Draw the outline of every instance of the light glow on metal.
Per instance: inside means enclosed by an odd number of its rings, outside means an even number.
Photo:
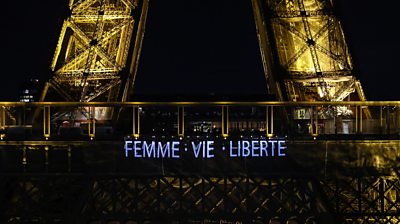
[[[288,101],[342,101],[352,93],[356,93],[359,100],[364,101],[365,99],[360,82],[356,79],[351,56],[349,52],[340,21],[334,14],[333,5],[332,1],[326,0],[287,0],[281,1],[271,0],[267,0],[263,9],[257,0],[253,0],[253,5],[259,35],[260,47],[262,52],[264,67],[268,66],[273,67],[278,64],[287,76],[283,82],[282,87],[277,86],[277,94],[285,95]],[[272,54],[266,51],[272,47],[267,45],[269,45],[271,41],[275,43],[276,47],[275,51],[278,57],[278,62],[274,60],[266,58],[266,55],[273,58]],[[266,22],[270,23],[272,29],[272,33],[268,33],[267,29],[263,29],[262,14],[267,14]],[[275,73],[270,68],[267,73]],[[271,74],[267,74],[266,77],[271,79]],[[266,41],[267,37],[274,40]],[[279,80],[279,77],[274,77],[275,80]],[[265,13],[259,13],[260,10]],[[285,74],[276,74],[279,76]]]

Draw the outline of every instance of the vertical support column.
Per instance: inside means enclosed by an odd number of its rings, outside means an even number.
[[[0,109],[0,131],[1,131],[0,135],[0,139],[3,140],[5,138],[5,134],[6,118],[6,111],[5,107],[1,106]]]
[[[400,112],[399,108],[396,108],[395,117],[395,122],[394,126],[395,124],[395,129],[397,134],[400,134]]]
[[[380,134],[383,134],[383,109],[381,105],[380,108]]]
[[[381,176],[379,179],[379,190],[380,206],[380,211],[383,215],[385,211],[385,205],[387,201],[387,198],[385,196],[385,178],[384,180]]]
[[[265,127],[266,129],[266,133],[267,137],[272,138],[274,134],[274,113],[273,106],[266,106],[266,123]]]
[[[45,146],[44,148],[45,154],[45,168],[46,172],[48,172],[49,162],[49,146]]]
[[[390,133],[391,128],[390,115],[390,110],[389,106],[386,106],[385,115],[386,113],[385,118],[386,128],[386,132],[385,134],[389,135]]]
[[[44,109],[43,128],[43,133],[46,140],[50,137],[51,133],[51,123],[50,106],[44,106],[43,111]]]
[[[178,107],[178,136],[180,137],[184,137],[184,129],[185,131],[184,122],[184,108],[185,107],[182,106]]]
[[[358,110],[359,113],[358,118],[359,119],[358,124],[358,133],[361,134],[362,134],[362,129],[363,129],[362,125],[363,127],[362,121],[363,117],[362,116],[363,107],[361,105],[360,108]]]
[[[96,123],[95,118],[95,107],[89,107],[88,116],[88,134],[91,140],[93,140],[95,137],[95,127]]]
[[[226,138],[227,136],[228,138],[229,130],[229,110],[228,106],[222,106],[222,118],[221,129],[222,137]]]
[[[22,151],[22,164],[24,168],[24,172],[25,171],[27,163],[27,146],[23,146]]]
[[[68,160],[68,165],[67,163],[68,168],[68,172],[71,172],[71,166],[72,162],[71,164],[72,151],[71,146],[68,146],[67,152]]]
[[[359,130],[360,134],[364,133],[363,132],[363,106],[360,106],[359,113],[360,113],[359,116],[360,119],[359,124],[360,125]]]
[[[359,132],[358,116],[358,106],[355,106],[355,133],[358,134]]]
[[[310,121],[311,130],[311,134],[313,137],[317,137],[318,135],[318,112],[316,111],[314,106],[313,106],[310,108],[311,112],[310,110],[310,115],[311,123]],[[314,115],[315,112],[315,117]]]
[[[134,138],[138,138],[140,134],[140,113],[139,108],[138,106],[134,106],[133,109],[133,126],[132,135]]]
[[[356,134],[362,134],[363,130],[362,131],[363,127],[362,121],[363,119],[362,110],[362,106],[356,106],[355,112],[356,116]]]

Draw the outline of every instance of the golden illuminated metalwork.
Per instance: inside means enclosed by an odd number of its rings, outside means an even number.
[[[297,217],[300,223],[329,223],[335,216],[339,219],[331,223],[397,223],[400,216],[400,185],[398,169],[400,150],[400,105],[399,101],[364,102],[360,101],[320,102],[267,101],[263,102],[207,102],[0,102],[0,108],[8,108],[16,115],[29,115],[33,107],[43,108],[44,119],[35,121],[40,125],[24,122],[24,116],[15,116],[16,123],[4,111],[2,124],[6,134],[0,143],[1,166],[0,173],[0,185],[7,221],[19,216],[23,220],[63,220],[67,217],[77,217],[87,223],[95,218],[109,221],[116,217],[123,217],[118,222],[125,222],[124,217],[136,217],[139,212],[147,215],[162,214],[163,219],[171,218],[183,211],[191,211],[185,217],[201,217],[205,214],[215,217],[245,217],[247,221],[261,216],[260,224],[277,217],[290,223],[289,217]],[[196,159],[188,157],[171,160],[161,158],[148,160],[138,157],[134,160],[124,157],[123,143],[134,139],[140,141],[178,141],[185,143],[204,140],[217,143],[260,140],[268,137],[286,140],[289,158],[276,160],[268,158],[260,160],[256,157],[232,158],[224,148],[212,159]],[[86,123],[71,129],[49,119],[60,109],[85,108],[88,114]],[[97,109],[107,107],[114,110],[121,108],[133,108],[115,129],[110,129],[110,124],[97,119]],[[349,107],[356,112],[340,122],[341,128],[337,119],[321,119],[318,115],[319,110],[331,106]],[[214,131],[200,133],[192,127],[197,121],[211,121],[218,125]],[[380,115],[379,119],[368,119],[360,114],[364,106],[374,107],[372,111]],[[282,111],[291,109],[300,115],[288,117],[289,121],[282,120]],[[79,207],[72,216],[56,211],[69,211],[71,205]],[[168,130],[155,130],[164,120],[170,123]],[[204,109],[210,111],[211,117],[195,113]],[[46,140],[41,138],[42,130],[33,128],[42,125]],[[237,116],[245,111],[243,107],[252,108],[243,116]],[[298,129],[304,123],[309,130]],[[238,118],[242,121],[242,126],[236,125]],[[252,126],[253,121],[265,125]],[[155,200],[141,200],[148,197]],[[164,204],[158,208],[155,203]],[[241,210],[240,216],[234,216]],[[67,223],[76,223],[68,219]],[[115,213],[108,213],[112,209]]]
[[[253,5],[265,73],[269,83],[270,92],[275,92],[280,100],[299,101],[342,101],[352,93],[356,92],[359,100],[364,101],[365,97],[360,82],[356,80],[351,57],[345,39],[340,21],[333,13],[333,1],[327,0],[269,0],[265,1],[253,0]]]
[[[178,129],[178,136],[180,137],[184,137],[185,135],[185,116],[184,107],[178,107],[178,119],[177,123]]]
[[[221,125],[222,136],[225,138],[228,137],[229,133],[229,107],[227,106],[222,106],[222,110],[221,112],[222,116]]]
[[[143,34],[148,0],[70,0],[71,16],[64,24],[52,65],[55,75],[45,86],[41,101],[45,100],[47,90],[51,87],[68,102],[0,102],[0,136],[1,140],[0,189],[4,220],[28,222],[101,222],[105,220],[109,222],[186,222],[185,217],[194,217],[190,222],[203,222],[195,219],[208,214],[212,218],[229,217],[263,223],[398,223],[400,215],[400,185],[398,168],[399,154],[400,101],[366,102],[360,82],[355,79],[352,63],[339,21],[332,15],[332,0],[252,0],[266,76],[269,82],[269,92],[277,93],[278,102],[126,102],[134,82]],[[126,132],[122,126],[117,135],[105,134],[104,129],[113,127],[104,120],[105,111],[117,111],[121,108],[132,108],[132,120],[120,121],[132,127],[131,137],[164,137],[165,133],[147,132],[145,127],[159,123],[146,123],[146,118],[158,118],[144,113],[150,106],[178,108],[176,130],[181,141],[191,139],[185,132],[185,107],[221,107],[219,122],[221,136],[239,138],[237,133],[254,133],[251,125],[241,132],[234,130],[235,114],[230,115],[238,106],[265,107],[265,114],[257,121],[257,113],[250,114],[257,123],[264,124],[257,130],[269,137],[284,137],[290,147],[290,162],[281,160],[282,167],[271,160],[221,160],[182,160],[171,162],[158,159],[144,162],[130,162],[118,152]],[[64,127],[50,118],[59,116],[58,111],[73,111],[77,108],[85,112],[84,116],[72,115],[81,130],[87,128],[87,135],[70,135],[61,132]],[[25,118],[34,107],[43,109],[42,130],[46,141],[39,140],[34,123],[28,124]],[[334,108],[347,116],[344,122],[335,112],[333,118],[327,118],[319,114],[326,108]],[[379,119],[371,119],[361,113],[368,107],[378,107]],[[360,101],[342,101],[354,91]],[[292,111],[294,116],[281,117],[287,111]],[[381,134],[387,135],[398,140],[386,140]],[[300,127],[305,124],[310,130],[305,133]],[[101,141],[83,141],[84,136]],[[124,69],[127,61],[131,62],[129,69]],[[298,133],[292,128],[296,125],[300,128]],[[133,16],[135,11],[141,11],[138,17]],[[372,140],[366,140],[369,134],[374,136]],[[251,116],[244,122],[253,122]],[[311,141],[306,135],[314,137]]]
[[[333,2],[328,0],[252,0],[266,77],[270,83],[269,87],[271,92],[275,92],[280,100],[299,101],[312,101],[317,100],[342,101],[352,93],[356,92],[359,100],[366,100],[360,83],[355,77],[352,61],[345,39],[340,22],[333,14]],[[51,67],[56,72],[48,85],[52,87],[67,101],[76,101],[87,102],[95,100],[100,101],[126,101],[134,81],[143,35],[149,0],[90,0],[78,1],[70,0],[70,7],[73,14],[64,22]],[[128,73],[123,75],[126,62],[130,62],[131,66]],[[135,12],[140,16],[134,17]]]
[[[135,106],[133,109],[132,116],[133,114],[132,121],[133,124],[132,129],[132,135],[134,138],[138,138],[140,135],[140,111],[139,107]]]
[[[0,138],[2,141],[5,136],[4,129],[5,131],[6,117],[6,108],[2,106],[0,108],[0,129],[1,131]]]
[[[74,101],[87,102],[95,100],[100,101],[126,101],[131,86],[134,81],[136,70],[136,63],[140,50],[147,10],[147,0],[70,0],[71,16],[64,23],[51,66],[55,74],[48,83],[40,101],[46,100],[47,88],[51,87],[66,101]],[[127,70],[126,65],[129,60],[134,61]]]
[[[266,130],[266,134],[269,138],[273,137],[274,133],[274,121],[274,110],[273,106],[266,106],[266,124],[265,128]]]

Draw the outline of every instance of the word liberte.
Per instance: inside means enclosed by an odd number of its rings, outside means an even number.
[[[228,155],[233,158],[242,157],[251,157],[255,158],[260,157],[285,157],[286,155],[285,151],[287,148],[285,140],[250,140],[228,141],[228,143],[223,143],[217,146],[214,141],[206,140],[208,141],[191,141],[187,142],[177,141],[159,141],[131,140],[127,140],[124,147],[125,151],[125,157],[144,158],[166,158],[177,159],[181,158],[181,153],[185,152],[192,153],[195,158],[203,158],[207,159],[215,157],[215,151],[218,150],[227,151]]]

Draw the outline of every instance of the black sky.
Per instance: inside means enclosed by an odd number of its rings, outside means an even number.
[[[137,85],[136,92],[141,93],[183,93],[250,94],[261,94],[266,92],[266,86],[252,14],[250,13],[252,9],[250,1],[214,0],[194,0],[188,1],[181,0],[179,1],[153,1],[154,5],[150,10],[148,24],[143,48],[142,63],[137,78]],[[150,85],[155,88],[148,88],[148,84],[156,79],[160,82]]]
[[[193,94],[237,94],[248,95],[265,93],[265,85],[251,8],[250,0],[178,0],[172,1],[152,0],[151,4],[139,71],[135,88],[135,93],[168,94],[176,93]],[[63,20],[68,16],[68,0],[43,0],[39,1],[5,1],[2,6],[1,34],[2,54],[1,66],[3,79],[0,85],[0,100],[16,100],[19,83],[31,77],[48,78],[51,74],[49,68]],[[398,100],[397,66],[399,58],[400,44],[396,33],[399,20],[395,7],[391,7],[387,4],[378,4],[374,1],[350,0],[337,0],[338,14],[342,21],[353,58],[359,72],[358,78],[362,81],[368,100]]]

